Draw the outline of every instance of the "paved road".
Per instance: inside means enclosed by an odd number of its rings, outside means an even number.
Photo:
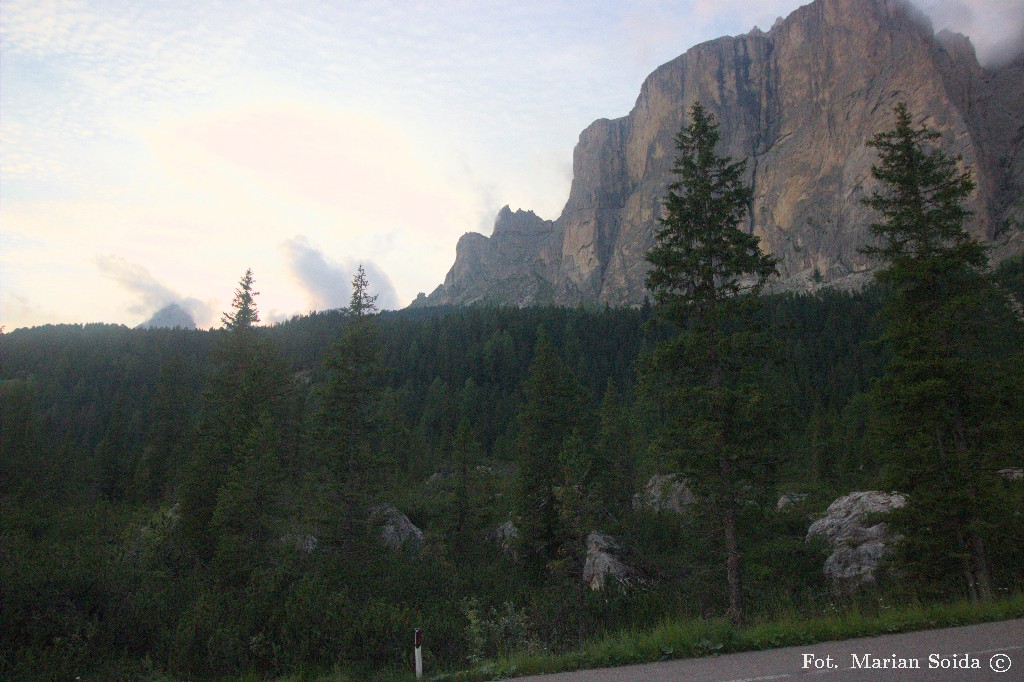
[[[1024,619],[955,628],[865,638],[708,658],[671,661],[606,669],[518,678],[518,682],[762,682],[776,681],[807,682],[872,682],[878,680],[889,682],[972,682],[983,681],[1018,682],[1024,679]],[[872,669],[856,666],[873,662],[919,666],[915,669]],[[995,672],[992,668],[1002,669],[1009,665],[1005,672]]]

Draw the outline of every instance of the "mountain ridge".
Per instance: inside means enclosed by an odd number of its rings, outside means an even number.
[[[901,0],[817,0],[776,21],[771,30],[719,38],[699,44],[653,71],[644,81],[631,113],[617,119],[598,119],[582,131],[574,152],[571,190],[560,217],[548,222],[527,211],[500,210],[491,237],[471,232],[459,239],[455,261],[444,282],[413,306],[486,302],[516,305],[602,303],[628,305],[643,301],[646,266],[643,256],[651,246],[676,150],[673,142],[686,110],[698,99],[717,117],[722,133],[721,151],[735,158],[748,158],[747,179],[755,190],[746,228],[761,237],[763,248],[781,258],[776,289],[809,290],[822,286],[857,287],[869,280],[872,263],[861,254],[873,216],[860,202],[876,185],[869,172],[875,153],[863,144],[874,133],[892,127],[892,108],[904,100],[916,119],[943,133],[942,147],[974,169],[978,189],[968,202],[975,215],[970,230],[992,247],[993,262],[1022,252],[1024,241],[1024,54],[993,70],[980,67],[969,39],[946,31],[935,32],[922,12]]]

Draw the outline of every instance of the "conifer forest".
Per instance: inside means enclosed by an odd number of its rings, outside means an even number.
[[[894,128],[871,139],[880,190],[873,196],[876,281],[862,290],[773,293],[765,286],[776,265],[741,228],[750,190],[742,184],[742,162],[715,157],[716,123],[698,104],[688,115],[655,249],[648,253],[650,301],[636,308],[466,306],[379,311],[360,267],[349,306],[261,326],[257,272],[244,272],[218,330],[135,329],[109,324],[50,325],[0,333],[0,677],[7,679],[201,679],[252,674],[267,679],[303,671],[410,669],[412,630],[423,629],[425,666],[450,671],[514,651],[564,652],[607,633],[655,625],[667,617],[726,617],[739,624],[784,605],[812,615],[839,604],[998,598],[1024,587],[1024,336],[1024,260],[1012,259],[993,269],[963,228],[970,216],[959,207],[974,185],[969,173],[930,148],[931,134],[897,107]],[[843,592],[822,569],[831,550],[807,531],[835,499],[856,491],[899,491],[907,501],[886,520],[901,539],[886,552],[873,582]],[[676,509],[663,502],[674,481],[686,498]],[[594,558],[601,551],[615,570],[599,573]]]

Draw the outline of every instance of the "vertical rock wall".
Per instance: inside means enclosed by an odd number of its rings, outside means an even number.
[[[491,237],[468,233],[459,242],[456,261],[444,283],[420,304],[467,303],[484,300],[509,304],[605,302],[615,305],[634,304],[644,299],[645,254],[651,246],[676,151],[674,139],[690,106],[699,99],[721,123],[722,152],[748,161],[747,174],[755,190],[747,227],[762,238],[762,247],[781,258],[779,287],[802,289],[819,280],[838,286],[863,284],[872,265],[861,253],[874,215],[860,202],[875,186],[869,172],[876,153],[864,144],[875,133],[893,127],[893,106],[903,100],[918,120],[943,133],[942,145],[975,172],[978,188],[969,203],[975,214],[970,230],[992,245],[995,260],[1021,253],[1024,242],[1024,57],[993,71],[980,68],[968,39],[945,31],[935,36],[926,17],[900,0],[817,0],[777,22],[771,31],[718,39],[696,46],[647,77],[631,114],[618,120],[598,120],[581,133],[574,155],[574,176],[568,201],[557,221],[543,221],[532,213],[502,209]]]

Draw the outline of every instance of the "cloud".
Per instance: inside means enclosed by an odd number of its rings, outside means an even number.
[[[387,274],[372,261],[365,259],[345,259],[341,264],[329,259],[302,234],[280,244],[285,255],[292,275],[305,292],[311,308],[321,310],[341,308],[348,305],[351,297],[351,281],[360,263],[366,271],[370,293],[378,296],[377,304],[380,309],[397,309],[400,305],[393,284]]]
[[[114,255],[97,256],[95,261],[101,272],[115,281],[128,291],[135,294],[139,297],[139,302],[129,307],[129,312],[140,314],[149,314],[174,302],[180,297],[170,289],[155,279],[145,267]]]
[[[183,297],[159,281],[143,266],[115,255],[97,256],[95,262],[103,275],[115,281],[126,290],[138,297],[138,302],[128,307],[128,312],[149,317],[155,313],[176,304],[188,312],[193,319],[201,324],[209,323],[212,313],[210,305],[194,298]]]
[[[40,324],[50,323],[57,318],[55,311],[45,308],[26,296],[16,291],[12,291],[6,286],[0,293],[0,327],[6,327],[5,331],[10,332],[17,328],[28,327]]]
[[[984,65],[992,66],[997,65],[1019,55],[1024,43],[1024,4],[1017,0],[913,0],[915,4],[929,16],[936,31],[944,29],[968,35],[976,49],[979,61]]]

